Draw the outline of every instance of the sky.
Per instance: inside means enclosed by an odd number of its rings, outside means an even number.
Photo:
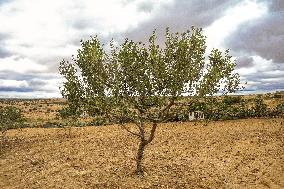
[[[106,45],[112,38],[119,44],[126,38],[146,42],[155,28],[159,36],[164,35],[166,26],[174,32],[180,32],[188,30],[191,26],[202,27],[207,38],[207,44],[209,52],[212,48],[229,49],[237,64],[236,71],[240,74],[242,82],[247,82],[244,93],[253,93],[270,92],[284,90],[284,0],[71,0],[0,0],[0,98],[46,98],[61,97],[59,87],[63,81],[58,72],[59,62],[63,59],[70,59],[72,55],[76,55],[77,50],[80,46],[80,40],[86,40],[95,35]]]

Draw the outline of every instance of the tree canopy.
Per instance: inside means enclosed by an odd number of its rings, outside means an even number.
[[[127,39],[117,48],[112,41],[110,42],[111,52],[107,53],[96,35],[89,40],[85,41],[81,41],[82,48],[78,50],[77,56],[72,58],[72,61],[63,60],[60,64],[60,72],[66,80],[63,85],[62,90],[63,97],[67,99],[73,113],[79,113],[84,110],[92,114],[106,114],[138,116],[138,110],[153,114],[153,118],[159,119],[159,110],[167,104],[181,96],[196,96],[200,97],[215,94],[221,91],[225,93],[230,92],[234,92],[238,87],[240,82],[238,73],[233,73],[236,63],[232,60],[228,50],[223,53],[217,49],[212,50],[207,59],[205,57],[206,46],[205,43],[206,38],[202,33],[202,29],[196,28],[192,28],[192,30],[181,33],[170,33],[169,29],[166,30],[166,37],[164,48],[160,47],[156,41],[157,37],[154,31],[149,40],[149,45]]]

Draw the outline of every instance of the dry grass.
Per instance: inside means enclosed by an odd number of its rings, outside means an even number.
[[[48,121],[56,121],[57,119],[58,110],[62,109],[62,108],[66,102],[64,99],[32,99],[28,100],[18,99],[9,99],[11,100],[5,99],[7,100],[4,99],[0,100],[0,106],[14,106],[20,109],[25,117],[26,118],[27,118],[29,123],[34,124],[34,126],[38,127],[42,127],[43,124]]]
[[[5,149],[0,156],[0,189],[13,188],[127,188],[284,188],[284,119],[252,119],[245,120],[210,122],[208,126],[204,126],[200,123],[171,123],[160,125],[157,130],[156,137],[152,143],[146,149],[144,163],[146,167],[144,177],[138,177],[134,174],[135,166],[134,158],[138,141],[134,139],[123,130],[117,126],[72,128],[72,133],[70,138],[66,129],[51,129],[33,128],[7,131],[10,142],[10,147]]]

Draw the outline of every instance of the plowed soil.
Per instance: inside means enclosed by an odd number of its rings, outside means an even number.
[[[23,189],[28,188],[81,188],[167,188],[250,188],[254,189],[269,188],[284,188],[284,119],[278,119],[255,119],[228,121],[210,122],[206,127],[201,123],[169,123],[159,125],[154,141],[146,147],[144,160],[145,172],[144,176],[135,176],[135,157],[138,144],[138,140],[116,125],[99,127],[72,128],[70,137],[67,129],[53,129],[33,128],[8,131],[6,141],[0,155],[0,189],[13,188]]]

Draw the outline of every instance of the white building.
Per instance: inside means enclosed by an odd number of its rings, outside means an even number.
[[[81,118],[85,118],[89,117],[89,114],[85,111],[83,112],[82,112],[80,116]]]
[[[189,112],[189,120],[203,120],[204,118],[204,113],[201,111],[195,111],[193,112]]]

